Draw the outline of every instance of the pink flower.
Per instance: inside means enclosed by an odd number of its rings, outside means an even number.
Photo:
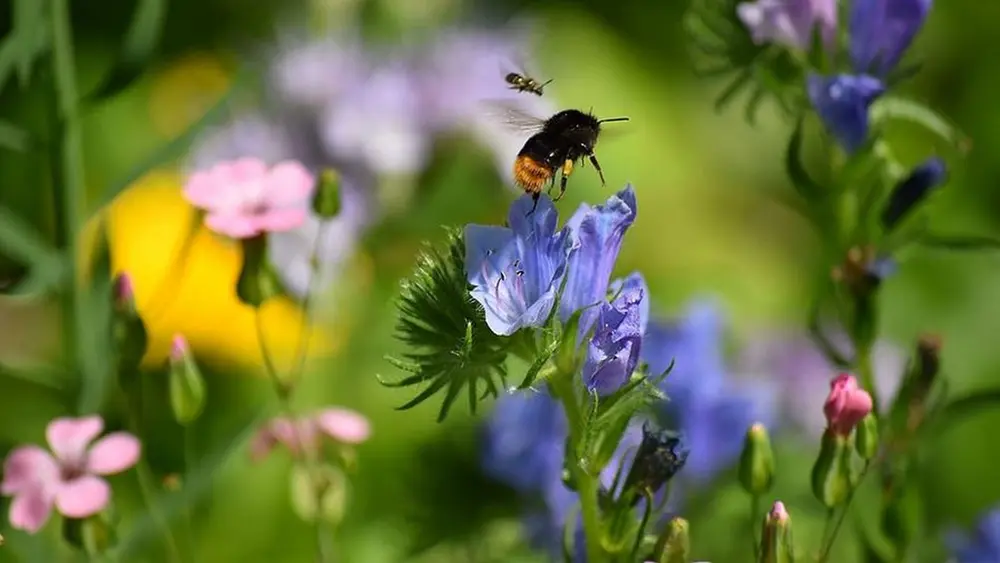
[[[278,443],[286,447],[294,458],[304,454],[306,450],[315,451],[322,447],[320,440],[324,435],[339,444],[359,444],[367,440],[371,432],[369,421],[362,415],[352,410],[340,408],[328,408],[317,412],[310,416],[292,420],[286,417],[276,417],[258,431],[251,444],[251,458],[255,461],[259,461],[266,457]]]
[[[124,432],[112,433],[95,442],[95,438],[103,431],[103,420],[99,415],[79,418],[56,418],[48,424],[46,435],[52,454],[40,447],[32,445],[15,448],[6,459],[0,493],[13,497],[9,519],[12,527],[34,533],[41,529],[48,520],[53,506],[63,515],[72,518],[85,518],[103,510],[109,502],[111,493],[109,484],[99,476],[119,473],[135,465],[140,455],[141,444],[136,437]]]
[[[781,501],[776,501],[773,505],[771,510],[768,515],[769,519],[774,522],[785,522],[790,518],[784,505]]]
[[[866,417],[873,409],[873,403],[872,398],[868,392],[858,386],[857,380],[851,375],[843,373],[832,380],[830,386],[830,391],[823,408],[829,429],[841,436],[848,436],[860,421]]]
[[[218,163],[208,170],[193,173],[184,188],[184,194],[187,200],[196,206],[207,211],[206,225],[215,232],[235,238],[243,239],[266,233],[292,230],[302,225],[305,221],[307,214],[306,206],[314,188],[315,178],[297,161],[284,161],[270,168],[261,160],[254,158],[243,158],[238,160]]]

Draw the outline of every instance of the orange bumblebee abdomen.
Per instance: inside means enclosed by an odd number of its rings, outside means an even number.
[[[513,170],[515,182],[527,192],[532,193],[537,193],[541,191],[544,186],[552,177],[554,173],[553,169],[540,162],[528,155],[520,155],[515,160]]]

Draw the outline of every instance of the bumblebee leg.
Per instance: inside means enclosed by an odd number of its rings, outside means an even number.
[[[598,172],[602,183],[602,187],[606,185],[604,176],[601,168],[595,154],[591,153],[589,156],[589,161],[593,164],[595,168]]]
[[[551,174],[553,175],[549,178],[549,186],[546,193],[550,196],[552,190],[555,186],[555,174]]]
[[[540,192],[532,192],[533,205],[531,209],[525,216],[527,217],[533,214],[537,207],[540,196]]]
[[[560,192],[552,201],[557,201],[561,199],[565,193],[569,176],[572,174],[573,168],[573,160],[567,159],[564,163],[562,169],[562,173],[560,181]]]

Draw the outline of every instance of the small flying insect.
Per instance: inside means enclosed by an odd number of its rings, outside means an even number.
[[[510,85],[510,89],[520,92],[532,93],[542,97],[544,87],[553,81],[553,78],[541,83],[532,77],[516,72],[511,72],[506,74],[505,81]]]
[[[570,176],[577,161],[586,157],[598,172],[602,185],[606,185],[602,169],[594,152],[601,130],[601,124],[609,122],[629,121],[629,117],[598,118],[591,113],[575,109],[562,110],[544,121],[514,108],[506,107],[508,125],[533,132],[518,153],[513,166],[513,173],[516,184],[532,196],[534,203],[529,215],[535,210],[543,187],[548,183],[550,193],[554,186],[556,173],[561,172],[559,193],[552,201],[557,201],[563,197]]]

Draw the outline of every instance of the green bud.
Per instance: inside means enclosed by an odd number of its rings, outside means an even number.
[[[252,238],[242,240],[243,256],[243,263],[237,284],[237,294],[240,301],[255,308],[259,308],[266,300],[281,293],[281,286],[267,260],[267,239],[263,236],[257,236]]]
[[[669,521],[658,542],[654,554],[656,563],[688,563],[690,559],[690,549],[689,522],[683,518],[675,517]]]
[[[765,517],[762,532],[760,559],[761,563],[792,563],[794,559],[794,551],[793,547],[790,517],[781,501],[776,501],[771,510]]]
[[[170,360],[169,392],[171,409],[177,422],[183,425],[188,425],[197,419],[203,411],[206,401],[206,392],[204,380],[183,336],[175,335],[172,346]]]
[[[147,331],[144,323],[138,313],[134,296],[134,288],[130,275],[126,273],[121,273],[114,280],[112,303],[112,318],[111,322],[112,338],[116,353],[119,377],[131,377],[139,365],[146,352],[148,341]]]
[[[348,481],[341,471],[331,465],[323,464],[311,471],[306,465],[296,464],[290,473],[291,499],[293,510],[304,521],[313,522],[319,519],[335,526],[341,521],[345,512]]]
[[[313,210],[320,218],[327,219],[335,217],[340,211],[341,204],[339,175],[334,169],[325,169],[321,173],[318,179],[312,203]]]
[[[863,460],[868,461],[872,460],[878,452],[879,440],[878,424],[873,414],[869,414],[859,423],[856,429],[855,447],[858,454]]]
[[[760,495],[770,490],[774,479],[774,457],[768,433],[763,424],[755,423],[748,430],[746,434],[740,460],[739,471],[740,482],[745,490],[752,495]]]
[[[847,439],[837,435],[828,429],[823,435],[820,452],[813,467],[811,476],[813,493],[826,507],[831,508],[841,505],[846,499],[851,487],[851,471],[850,462],[851,450]]]

